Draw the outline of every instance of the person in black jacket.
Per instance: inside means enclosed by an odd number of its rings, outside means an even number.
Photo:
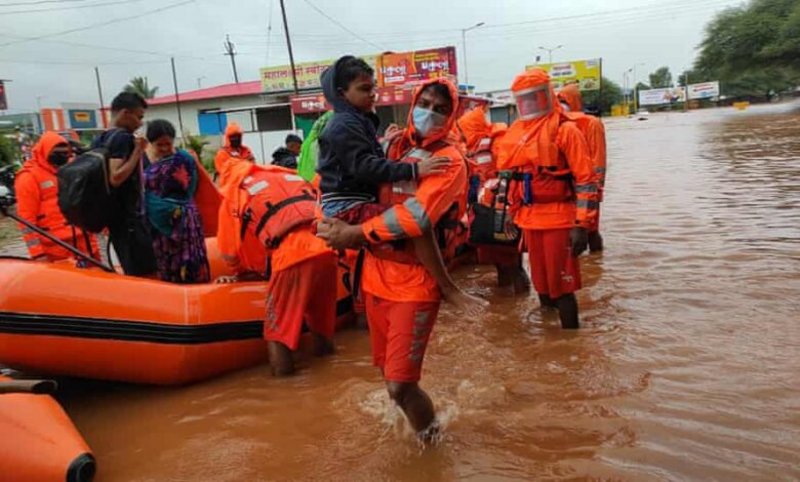
[[[334,218],[349,224],[361,224],[392,207],[377,202],[379,185],[384,183],[409,182],[414,183],[418,178],[443,173],[451,161],[445,157],[430,157],[415,163],[402,163],[387,159],[377,137],[378,117],[374,112],[376,97],[374,71],[364,60],[349,55],[340,58],[320,75],[321,84],[326,100],[334,109],[334,114],[319,137],[319,159],[317,171],[320,175],[321,205],[325,218]],[[485,303],[467,294],[457,286],[447,272],[432,228],[425,235],[411,239],[415,255],[436,280],[445,299],[467,312],[476,313]]]
[[[281,147],[272,153],[273,160],[271,164],[282,167],[297,170],[297,158],[300,153],[303,141],[300,137],[294,134],[288,134],[285,140],[285,147]]]

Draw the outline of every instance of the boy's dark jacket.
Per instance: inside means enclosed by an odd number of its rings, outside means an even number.
[[[321,176],[320,187],[324,199],[350,199],[354,198],[377,199],[378,184],[415,179],[415,167],[410,164],[393,162],[387,159],[377,139],[378,117],[372,113],[363,113],[347,102],[337,91],[335,83],[336,71],[345,58],[341,58],[321,74],[321,84],[326,100],[334,109],[334,114],[319,137],[319,158],[317,171]]]

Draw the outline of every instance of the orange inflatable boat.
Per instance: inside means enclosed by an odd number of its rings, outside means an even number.
[[[266,346],[262,338],[266,297],[265,282],[181,285],[141,278],[129,277],[96,269],[78,269],[72,261],[49,263],[3,258],[0,266],[0,364],[36,373],[163,385],[185,384],[257,364],[266,360]],[[341,325],[349,319],[352,309],[350,293],[346,286],[347,272],[341,267],[338,290],[340,299],[337,308]],[[214,238],[208,244],[213,277],[224,274],[224,264],[218,261]]]
[[[0,480],[9,481],[42,482],[90,482],[95,475],[95,461],[88,446],[58,403],[48,395],[27,393],[0,393],[0,466]],[[0,387],[11,379],[0,376]]]

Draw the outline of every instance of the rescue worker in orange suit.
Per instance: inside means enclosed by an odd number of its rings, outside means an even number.
[[[598,206],[597,198],[598,190],[588,146],[578,127],[566,117],[550,84],[549,74],[540,69],[534,69],[516,76],[511,88],[516,100],[519,116],[500,142],[499,170],[515,170],[510,197],[515,208],[515,222],[524,232],[524,240],[528,249],[534,286],[543,307],[553,307],[558,310],[562,327],[572,329],[579,328],[578,306],[575,292],[582,287],[578,257],[587,247],[588,230],[595,224]]]
[[[502,123],[491,124],[488,120],[485,106],[479,106],[461,116],[456,123],[456,129],[463,142],[464,151],[469,167],[469,181],[468,202],[472,207],[470,215],[473,219],[476,215],[475,205],[480,204],[494,209],[494,198],[499,184],[496,160],[498,155],[499,141],[507,130],[507,125]],[[517,245],[485,244],[476,244],[477,257],[480,264],[490,264],[495,266],[498,274],[498,286],[513,286],[515,293],[522,294],[530,291],[530,280],[522,266],[522,258]]]
[[[316,190],[292,170],[276,166],[258,166],[248,160],[235,157],[219,157],[216,166],[224,199],[220,207],[218,226],[218,246],[223,257],[235,276],[227,276],[216,280],[223,283],[248,280],[268,279],[264,336],[268,343],[269,358],[274,376],[291,375],[295,369],[291,353],[297,350],[304,320],[313,334],[315,355],[322,356],[333,352],[332,339],[336,322],[337,254],[326,246],[325,242],[314,235],[312,225],[316,217]]]
[[[567,117],[576,123],[586,139],[590,152],[598,185],[598,202],[602,203],[603,199],[607,164],[605,128],[601,120],[594,116],[583,113],[582,97],[578,85],[573,83],[566,86],[559,91],[558,99],[567,112]],[[600,212],[599,206],[596,222],[589,228],[588,239],[590,252],[598,252],[603,250],[603,239],[599,232]]]
[[[39,141],[32,149],[32,156],[17,174],[15,181],[15,191],[18,202],[17,212],[20,217],[48,232],[55,238],[72,245],[81,251],[95,258],[99,255],[96,240],[94,236],[68,224],[58,206],[58,184],[56,173],[59,167],[67,163],[71,157],[71,149],[67,140],[55,132],[47,131],[41,137]],[[75,257],[68,250],[37,234],[20,223],[22,233],[31,258],[38,260],[55,261]]]
[[[243,131],[239,124],[233,122],[228,124],[225,130],[223,142],[223,146],[219,149],[215,157],[215,164],[225,163],[225,160],[232,157],[251,161],[255,162],[255,158],[250,148],[242,144],[243,135]]]
[[[396,137],[388,149],[388,158],[401,162],[414,162],[432,156],[450,159],[444,171],[414,182],[384,186],[381,190],[380,203],[393,205],[389,210],[358,225],[349,225],[339,219],[325,218],[318,224],[318,234],[336,249],[369,245],[363,268],[362,289],[366,297],[366,306],[374,364],[381,369],[389,395],[401,408],[421,440],[429,442],[438,431],[433,403],[418,384],[425,352],[440,306],[441,294],[435,279],[418,261],[408,246],[399,249],[397,241],[421,236],[434,226],[440,238],[451,220],[460,218],[465,212],[467,180],[466,164],[452,130],[458,105],[458,95],[455,85],[444,79],[435,79],[422,84],[415,93],[407,127],[401,135]]]

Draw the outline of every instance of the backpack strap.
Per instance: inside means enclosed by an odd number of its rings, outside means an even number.
[[[299,202],[308,201],[316,202],[316,197],[306,190],[303,190],[302,194],[287,198],[273,205],[269,204],[267,206],[267,212],[262,216],[257,225],[256,230],[256,236],[259,236],[269,220],[282,209],[288,206]]]

